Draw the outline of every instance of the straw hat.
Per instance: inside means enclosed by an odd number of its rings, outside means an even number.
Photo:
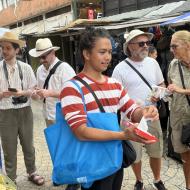
[[[135,29],[131,31],[128,33],[127,31],[124,35],[125,40],[126,38],[126,42],[124,44],[123,49],[125,54],[126,54],[126,50],[128,45],[131,40],[138,36],[144,35],[142,36],[147,36],[149,40],[153,40],[152,39],[154,35],[152,33],[144,32],[138,29]]]
[[[60,49],[60,47],[54,46],[53,47],[51,40],[48,38],[42,38],[44,39],[39,39],[36,41],[36,45],[35,48],[30,50],[29,53],[32,57],[39,57],[47,52],[51,50],[53,50],[58,51],[56,50]]]
[[[9,31],[7,33],[6,31],[3,35],[3,36],[0,37],[0,42],[4,42],[3,41],[15,43],[17,44],[21,47],[25,46],[25,41],[21,40],[19,40],[18,36],[13,33]]]

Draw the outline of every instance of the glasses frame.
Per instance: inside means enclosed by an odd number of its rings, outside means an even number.
[[[141,41],[139,42],[131,42],[128,44],[138,44],[139,47],[144,47],[146,43],[146,46],[150,46],[152,44],[151,41]]]

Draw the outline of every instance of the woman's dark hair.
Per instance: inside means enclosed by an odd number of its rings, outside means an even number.
[[[153,46],[149,46],[148,51],[149,54],[151,54],[155,52],[156,51],[158,50]]]
[[[83,59],[83,53],[82,55],[83,50],[90,50],[88,51],[92,50],[95,45],[96,40],[99,38],[106,38],[110,39],[111,37],[107,30],[103,28],[96,28],[89,26],[83,31],[85,32],[82,32],[80,41],[79,45],[80,51],[80,53]]]

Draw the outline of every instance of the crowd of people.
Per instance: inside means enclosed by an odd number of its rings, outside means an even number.
[[[81,36],[80,41],[79,52],[82,59],[83,67],[81,72],[76,74],[72,67],[67,63],[58,59],[55,54],[59,47],[53,45],[49,38],[38,39],[34,48],[29,51],[30,56],[38,58],[40,65],[35,76],[31,66],[21,61],[16,58],[20,48],[24,46],[24,41],[18,39],[18,36],[11,32],[5,32],[0,39],[2,50],[3,59],[0,63],[0,134],[4,156],[6,173],[10,179],[16,183],[17,149],[18,137],[22,148],[27,174],[30,181],[37,185],[43,185],[46,181],[37,171],[35,163],[35,149],[33,143],[33,115],[31,107],[31,99],[37,100],[41,100],[43,107],[43,113],[47,128],[55,122],[56,112],[55,114],[56,103],[60,100],[62,108],[62,113],[71,128],[74,135],[81,141],[97,141],[101,142],[115,140],[130,140],[136,152],[137,156],[136,161],[131,165],[137,181],[134,185],[134,190],[144,190],[143,177],[141,174],[142,156],[142,150],[143,144],[146,149],[149,157],[150,167],[153,174],[153,187],[158,190],[166,190],[165,184],[161,179],[160,171],[162,167],[161,158],[163,154],[163,138],[158,111],[156,106],[160,98],[152,96],[148,98],[151,93],[151,86],[155,85],[162,87],[166,87],[162,72],[156,59],[157,53],[155,48],[150,45],[154,34],[135,29],[127,33],[123,49],[127,57],[114,68],[111,78],[101,73],[106,71],[112,58],[112,48],[111,37],[107,30],[101,28],[97,29],[91,27],[87,27]],[[190,190],[190,151],[187,145],[181,143],[182,126],[190,123],[190,114],[188,100],[190,93],[190,32],[186,31],[178,31],[172,35],[170,48],[173,53],[175,58],[169,66],[168,77],[169,84],[167,88],[172,94],[170,97],[170,121],[172,129],[172,142],[175,151],[180,154],[182,158],[186,189]],[[84,96],[82,96],[79,90],[70,80],[76,75],[87,83],[97,96],[106,113],[116,113],[120,111],[121,121],[129,121],[135,124],[124,128],[119,132],[88,127],[87,120],[87,113],[100,113],[99,106],[92,95],[84,85],[78,81],[79,85],[83,92]],[[94,182],[91,187],[87,188],[81,187],[82,190],[120,190],[122,184],[124,168],[121,167],[118,171]],[[158,141],[148,140],[136,134],[136,128],[143,116],[147,120],[148,131],[158,139]],[[80,184],[68,184],[67,190],[75,190],[80,188]],[[185,85],[184,89],[181,79],[179,68],[181,68],[183,75]],[[101,162],[99,166],[101,169]]]

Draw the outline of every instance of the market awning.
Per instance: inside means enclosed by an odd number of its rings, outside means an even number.
[[[176,17],[173,19],[167,21],[160,24],[162,26],[170,24],[170,25],[173,24],[180,24],[178,23],[182,24],[180,23],[190,22],[190,12],[188,12],[184,14]]]
[[[94,26],[97,27],[102,27],[108,30],[114,30],[126,28],[130,27],[139,28],[149,27],[153,26],[158,25],[163,22],[167,21],[167,20],[175,17],[169,17],[164,18],[156,18],[149,20],[151,19],[143,18],[139,19],[135,19],[131,21],[126,22],[122,22],[110,23],[109,25],[105,25],[101,23],[99,23],[99,25]],[[76,26],[68,27],[67,30],[70,31],[76,31],[84,29],[85,27],[84,25],[78,26],[80,25],[74,25]]]

